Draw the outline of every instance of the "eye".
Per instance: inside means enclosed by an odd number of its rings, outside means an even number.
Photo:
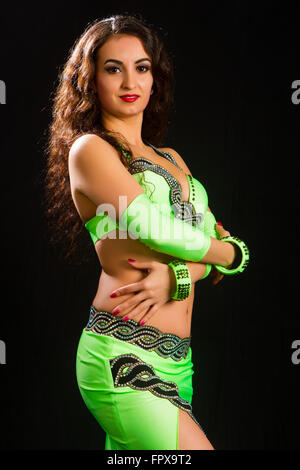
[[[115,73],[116,70],[119,70],[119,67],[115,66],[110,66],[112,67],[108,67],[104,69],[109,73],[113,73],[111,74]]]
[[[137,67],[138,70],[142,72],[146,72],[146,71],[150,70],[150,67],[146,65],[141,65]],[[140,70],[143,69],[145,70]]]

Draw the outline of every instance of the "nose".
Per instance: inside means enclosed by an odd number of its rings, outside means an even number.
[[[123,74],[123,82],[122,84],[123,88],[128,89],[130,90],[135,88],[135,82],[134,71],[128,70]]]

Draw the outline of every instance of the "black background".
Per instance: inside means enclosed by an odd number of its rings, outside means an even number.
[[[91,20],[125,12],[139,12],[149,22],[167,31],[166,44],[176,61],[176,108],[165,145],[179,151],[195,177],[203,183],[208,193],[209,205],[217,218],[230,232],[246,241],[251,253],[251,263],[241,276],[226,277],[214,288],[207,279],[197,283],[192,323],[193,377],[193,412],[205,429],[215,449],[300,449],[299,377],[300,366],[292,363],[292,341],[300,339],[298,270],[299,260],[299,207],[298,203],[299,115],[300,106],[292,103],[292,81],[300,80],[299,61],[299,2],[267,1],[181,2],[178,6],[172,2],[112,2],[104,4],[49,3],[36,8],[27,4],[7,6],[1,18],[1,38],[0,79],[6,83],[6,104],[0,106],[1,134],[2,289],[0,324],[0,339],[6,342],[7,363],[0,365],[0,398],[1,432],[0,449],[104,449],[104,434],[82,400],[77,387],[75,372],[76,349],[81,332],[87,322],[89,306],[96,291],[100,270],[95,253],[90,262],[79,268],[66,267],[45,241],[39,188],[37,184],[43,160],[44,133],[50,122],[50,96],[55,86],[59,69],[64,63],[70,48]],[[88,234],[86,250],[94,250]]]

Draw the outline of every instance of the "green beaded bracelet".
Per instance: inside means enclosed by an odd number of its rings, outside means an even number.
[[[243,272],[247,266],[249,262],[250,255],[249,250],[245,243],[237,237],[233,236],[229,236],[225,237],[222,237],[221,240],[225,242],[229,242],[239,247],[241,251],[242,255],[242,258],[240,264],[236,268],[230,269],[220,265],[214,265],[217,270],[223,274],[233,275],[234,274]]]
[[[175,294],[171,298],[174,300],[180,301],[183,300],[189,296],[191,291],[191,279],[189,270],[184,261],[180,260],[173,260],[168,264],[173,270],[175,275],[176,281],[176,290]]]

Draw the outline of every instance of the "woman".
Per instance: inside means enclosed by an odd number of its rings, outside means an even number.
[[[106,433],[105,449],[214,449],[191,410],[193,365],[191,359],[190,334],[195,282],[203,278],[211,271],[214,284],[222,278],[221,267],[229,267],[235,259],[236,252],[233,242],[217,239],[231,234],[220,226],[215,227],[215,219],[208,206],[205,189],[192,175],[181,156],[174,150],[161,146],[166,129],[172,101],[172,63],[157,33],[141,20],[131,16],[120,15],[94,22],[83,34],[74,47],[62,74],[60,86],[55,99],[49,161],[52,173],[68,165],[72,200],[82,223],[89,232],[102,268],[97,292],[91,304],[89,321],[82,333],[78,346],[76,367],[78,386],[86,405]],[[173,233],[165,235],[168,223]],[[150,228],[147,222],[151,210]]]

